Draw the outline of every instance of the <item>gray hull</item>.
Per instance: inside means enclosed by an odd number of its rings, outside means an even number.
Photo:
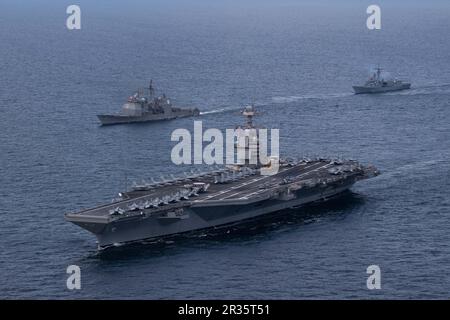
[[[410,89],[411,85],[410,83],[401,83],[403,84],[388,86],[375,86],[371,87],[365,86],[353,86],[353,88],[355,92],[355,94],[363,94],[380,93]]]
[[[119,124],[136,123],[145,122],[158,121],[169,120],[179,118],[194,116],[198,115],[199,113],[197,109],[184,109],[179,111],[168,113],[170,114],[163,113],[159,113],[155,114],[151,113],[145,114],[141,116],[133,116],[117,114],[118,115],[97,115],[97,116],[101,123],[101,125],[112,125]]]
[[[110,224],[100,233],[96,235],[98,243],[101,248],[107,247],[116,244],[122,244],[145,239],[155,239],[165,237],[196,231],[218,228],[232,224],[244,223],[250,219],[261,217],[267,214],[277,212],[286,209],[298,207],[313,202],[326,199],[341,193],[350,188],[353,182],[350,182],[343,186],[321,190],[317,190],[300,195],[297,199],[288,201],[274,200],[269,200],[246,205],[220,205],[216,207],[204,206],[193,206],[185,211],[185,218],[175,219],[160,219],[157,217],[139,218],[125,222],[120,221],[116,224]]]
[[[246,176],[226,183],[216,183],[219,172],[214,175],[208,172],[205,176],[162,182],[158,185],[151,186],[146,190],[127,192],[121,201],[111,204],[66,215],[66,219],[93,233],[97,237],[99,247],[107,247],[112,245],[157,238],[240,223],[282,210],[296,207],[335,196],[350,188],[355,182],[378,174],[375,168],[361,166],[355,162],[349,162],[338,164],[329,160],[318,160],[284,167],[274,176],[262,176],[255,173],[251,174],[247,172]],[[165,195],[181,192],[189,181],[202,181],[211,185],[206,191],[173,201],[172,200],[160,201]],[[160,205],[148,208],[144,205],[157,197]],[[127,211],[115,215],[114,209],[119,207]]]

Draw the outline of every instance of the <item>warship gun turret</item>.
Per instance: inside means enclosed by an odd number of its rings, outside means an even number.
[[[395,79],[385,79],[382,75],[382,69],[378,67],[375,72],[366,82],[363,86],[353,86],[355,94],[372,93],[379,93],[409,89],[412,84]]]
[[[97,115],[102,125],[107,125],[131,123],[157,121],[174,119],[184,117],[195,116],[199,115],[199,110],[196,108],[189,108],[185,109],[172,106],[170,99],[163,94],[160,96],[155,96],[155,91],[151,80],[149,86],[146,90],[139,90],[128,98],[127,102],[123,104],[121,112],[114,114]],[[143,94],[148,90],[148,95]]]
[[[67,220],[89,231],[97,237],[99,248],[105,248],[110,246],[144,240],[165,238],[184,233],[189,233],[212,228],[217,229],[255,220],[269,213],[281,213],[285,209],[298,207],[316,201],[323,201],[340,194],[351,187],[355,182],[378,175],[378,170],[372,166],[364,166],[354,160],[294,158],[278,159],[278,170],[272,175],[262,175],[262,170],[272,165],[271,161],[265,165],[255,165],[247,158],[241,164],[220,167],[216,166],[214,170],[204,172],[191,170],[180,177],[170,176],[134,185],[131,189],[119,194],[121,198],[110,204],[64,215]],[[244,130],[253,128],[252,118],[255,114],[253,107],[247,107],[242,114],[248,118]],[[247,156],[255,153],[244,144]]]

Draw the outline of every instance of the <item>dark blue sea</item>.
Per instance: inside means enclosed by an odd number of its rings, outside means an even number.
[[[382,11],[382,30],[368,30],[366,9],[373,1],[242,0],[222,1],[197,0],[155,1],[76,1],[82,12],[81,30],[66,29],[66,8],[72,1],[23,1],[1,0],[0,17],[0,298],[193,299],[265,299],[450,298],[450,3],[446,1],[377,1]],[[173,165],[170,159],[172,131],[178,128],[193,130],[193,118],[150,124],[100,127],[96,115],[119,111],[123,102],[136,88],[148,85],[149,78],[179,106],[197,106],[202,112],[203,128],[233,128],[243,120],[238,111],[245,105],[254,102],[260,113],[255,123],[268,128],[279,128],[282,156],[323,156],[353,158],[378,167],[382,175],[356,184],[348,194],[326,203],[307,206],[243,230],[237,229],[221,234],[204,234],[163,243],[126,246],[98,253],[95,236],[64,220],[64,214],[110,201],[131,182],[192,169]],[[370,69],[379,65],[398,78],[412,81],[412,90],[376,95],[353,95],[351,86],[366,81]],[[66,267],[77,264],[81,269],[81,290],[66,289]],[[381,270],[381,290],[367,290],[367,266],[378,265]]]

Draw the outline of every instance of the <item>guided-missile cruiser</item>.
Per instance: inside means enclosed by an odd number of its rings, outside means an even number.
[[[67,220],[87,230],[96,236],[99,249],[145,240],[158,240],[181,234],[196,232],[202,230],[227,228],[231,225],[256,222],[266,214],[282,214],[284,209],[295,208],[313,202],[326,200],[339,195],[348,189],[357,181],[379,175],[378,171],[373,165],[364,166],[353,160],[331,159],[289,158],[281,159],[272,157],[264,164],[251,162],[250,157],[255,155],[249,144],[241,145],[244,149],[245,159],[240,163],[216,168],[205,172],[192,170],[179,177],[162,177],[151,182],[143,182],[120,194],[115,202],[101,206],[64,215]],[[248,119],[242,130],[249,130],[255,128],[252,120],[255,113],[254,107],[246,107],[242,113]],[[263,175],[263,170],[268,170],[273,164],[277,160],[277,171],[270,175]],[[261,156],[258,150],[256,156]]]
[[[120,112],[115,114],[109,114],[97,115],[102,125],[108,125],[132,123],[168,120],[179,118],[199,115],[199,110],[196,108],[185,108],[187,109],[173,107],[169,98],[167,98],[164,93],[160,96],[155,96],[155,89],[151,80],[149,86],[146,90],[139,90],[128,98],[126,103],[124,103]],[[148,95],[143,94],[148,90]]]
[[[379,93],[409,89],[410,89],[411,85],[410,83],[404,82],[400,80],[394,79],[384,79],[382,76],[382,69],[378,67],[375,72],[366,82],[363,86],[353,86],[355,94],[372,93]]]

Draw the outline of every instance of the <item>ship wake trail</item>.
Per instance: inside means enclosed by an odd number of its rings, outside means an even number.
[[[450,88],[450,83],[446,83],[444,84],[427,85],[421,86],[417,86],[414,88],[420,89],[437,88]]]
[[[300,95],[284,96],[286,97],[280,96],[271,98],[272,102],[277,104],[290,103],[303,100],[316,99],[325,100],[329,99],[342,98],[349,96],[351,96],[354,94],[351,92],[347,92],[343,93],[338,93],[322,94]]]
[[[376,189],[389,187],[395,185],[403,183],[399,179],[411,177],[411,172],[414,172],[416,178],[422,174],[429,175],[430,172],[433,172],[433,168],[437,166],[450,166],[450,161],[445,159],[438,160],[428,160],[411,163],[398,167],[390,171],[385,172],[381,175],[376,178],[381,183],[373,185],[367,188],[372,189]]]
[[[444,159],[439,159],[441,160],[429,160],[416,162],[401,166],[396,169],[392,171],[387,173],[380,178],[383,179],[391,179],[392,177],[396,177],[404,175],[409,175],[408,173],[411,171],[419,172],[423,172],[424,171],[429,172],[430,168],[441,165],[445,165],[445,164],[449,165],[450,163],[449,161]]]
[[[241,109],[241,107],[222,107],[224,108],[219,108],[211,110],[205,111],[200,112],[200,115],[206,115],[211,114],[224,113],[236,111]]]
[[[204,115],[222,113],[226,113],[240,111],[242,110],[242,106],[231,106],[227,107],[224,107],[211,110],[204,111],[200,112],[200,115]],[[263,107],[262,108],[266,107],[270,105],[269,103],[257,102],[252,105],[255,105],[259,108]]]
[[[418,95],[428,95],[445,94],[449,94],[450,92],[450,84],[440,84],[438,85],[432,85],[416,86],[412,87],[412,89],[408,91],[398,92],[393,92],[387,93],[390,95],[396,94],[401,95],[413,96]]]

